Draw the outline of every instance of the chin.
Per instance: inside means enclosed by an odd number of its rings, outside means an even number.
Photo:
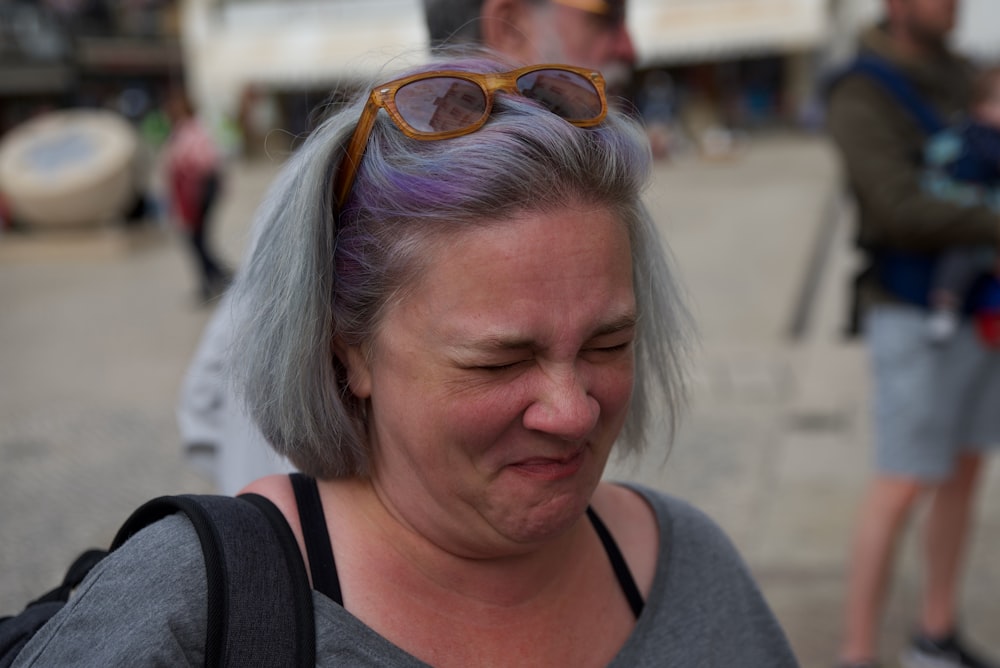
[[[591,487],[587,492],[581,491],[559,494],[547,499],[542,503],[531,504],[518,510],[510,506],[501,521],[505,526],[503,531],[512,541],[523,544],[544,542],[555,539],[571,529],[584,515],[593,491]]]

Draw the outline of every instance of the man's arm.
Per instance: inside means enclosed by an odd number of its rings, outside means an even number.
[[[860,75],[853,75],[840,83],[831,94],[828,122],[830,132],[841,151],[848,179],[865,213],[865,224],[878,227],[864,231],[881,245],[901,250],[935,252],[957,245],[997,244],[1000,240],[1000,216],[984,206],[964,207],[936,199],[921,190],[921,158],[919,148],[923,142],[923,134],[885,90],[878,89],[879,84]]]

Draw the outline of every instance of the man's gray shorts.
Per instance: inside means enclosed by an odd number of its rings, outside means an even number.
[[[931,343],[927,335],[927,316],[925,311],[910,306],[882,305],[872,308],[866,319],[865,328],[871,356],[875,452],[877,470],[881,474],[935,481],[949,477],[959,452],[984,450],[1000,446],[1000,350],[990,350],[981,344],[971,323],[965,322],[953,338],[942,344]]]

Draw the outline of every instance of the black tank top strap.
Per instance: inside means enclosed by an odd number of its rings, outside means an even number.
[[[589,505],[586,512],[607,554],[619,584],[637,620],[644,609],[644,601],[626,562],[617,544],[604,523]]]
[[[315,479],[300,473],[293,473],[289,475],[293,487],[310,568],[313,588],[342,606],[343,600],[329,533]],[[592,508],[588,506],[587,515],[604,547],[619,584],[636,618],[641,614],[644,604],[642,596],[618,546],[603,522]]]
[[[342,606],[343,600],[329,533],[317,485],[315,479],[300,473],[288,474],[293,487],[308,559],[313,588]]]

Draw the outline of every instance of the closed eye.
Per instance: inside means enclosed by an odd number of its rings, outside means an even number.
[[[633,344],[632,339],[618,344],[603,346],[598,346],[590,348],[590,350],[598,352],[616,352],[628,349]]]
[[[513,369],[527,363],[527,360],[516,360],[518,361],[504,362],[504,363],[480,365],[473,367],[475,369],[490,372],[496,372],[496,373]]]

